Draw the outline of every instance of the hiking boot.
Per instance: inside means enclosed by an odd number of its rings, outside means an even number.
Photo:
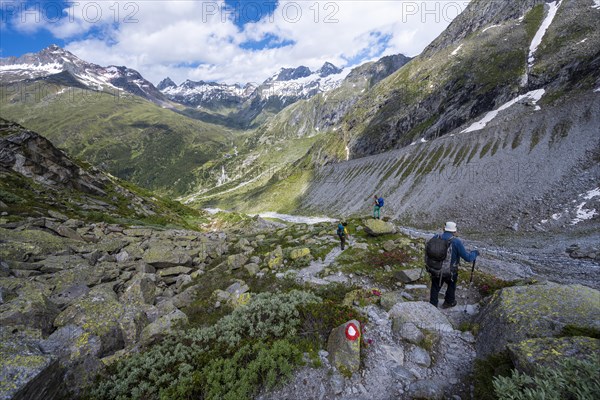
[[[455,301],[451,302],[453,303],[448,303],[444,302],[442,305],[443,310],[444,309],[451,308],[457,305],[457,302]]]

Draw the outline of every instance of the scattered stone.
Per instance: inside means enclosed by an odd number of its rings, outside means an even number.
[[[139,273],[127,286],[120,298],[121,301],[127,304],[154,304],[156,292],[156,287],[155,283],[156,279],[154,274],[149,274]]]
[[[407,354],[407,358],[412,362],[421,367],[428,368],[431,366],[431,358],[428,352],[424,349],[420,347],[416,346],[410,346],[412,347]]]
[[[254,263],[249,263],[244,266],[250,276],[254,276],[260,271],[260,267],[258,264]]]
[[[236,270],[242,267],[248,261],[248,257],[244,254],[234,254],[236,255],[232,255],[228,256],[227,261],[227,267],[231,270]]]
[[[402,347],[385,345],[381,345],[380,348],[382,352],[384,359],[388,362],[392,364],[403,365],[404,363],[404,351]]]
[[[413,344],[418,345],[425,339],[425,336],[419,328],[415,324],[410,322],[406,323],[401,323],[399,318],[395,318],[392,325],[392,329],[393,333],[403,340]]]
[[[390,252],[396,249],[398,246],[393,240],[389,240],[383,243],[383,248],[386,252]]]
[[[404,283],[411,283],[417,281],[422,277],[423,271],[422,269],[410,269],[406,270],[401,270],[394,274],[394,278]]]
[[[443,400],[444,396],[444,385],[441,381],[437,380],[419,380],[410,384],[408,390],[408,394],[409,398],[414,399]]]
[[[172,267],[164,269],[158,271],[158,275],[162,277],[177,276],[184,274],[189,274],[192,270],[192,268],[181,266],[175,266],[177,267]]]
[[[380,298],[380,303],[382,307],[383,308],[387,311],[390,311],[395,304],[404,301],[402,296],[402,292],[400,291],[394,291],[390,292],[387,292],[382,294]]]
[[[390,317],[398,321],[394,321],[399,327],[407,323],[411,323],[421,329],[438,332],[452,332],[453,330],[451,323],[443,313],[431,304],[426,302],[406,302],[396,304],[389,312]]]

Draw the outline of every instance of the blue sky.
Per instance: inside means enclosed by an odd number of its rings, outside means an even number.
[[[261,82],[280,68],[304,65],[317,70],[326,60],[340,67],[350,67],[391,54],[402,53],[413,57],[435,38],[469,2],[465,1],[450,2],[445,0],[424,2],[362,0],[336,1],[182,1],[143,0],[139,1],[60,1],[2,0],[0,4],[0,57],[18,56],[28,52],[36,52],[52,44],[58,44],[85,60],[102,65],[125,65],[137,70],[154,83],[169,75],[177,84],[186,79],[228,82]]]

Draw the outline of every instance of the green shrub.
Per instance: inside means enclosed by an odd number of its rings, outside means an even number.
[[[500,400],[582,400],[597,398],[600,391],[600,382],[598,378],[598,372],[600,368],[600,360],[596,357],[583,360],[568,358],[560,362],[556,368],[540,367],[534,377],[514,371],[510,377],[496,377],[493,383],[496,394]]]
[[[109,376],[99,382],[90,391],[89,398],[94,400],[111,399],[138,399],[149,400],[161,398],[197,398],[196,393],[211,387],[211,382],[217,382],[224,374],[231,373],[231,367],[221,358],[241,350],[247,343],[268,342],[280,339],[289,340],[295,338],[301,322],[300,314],[297,308],[322,301],[319,297],[307,292],[293,290],[287,293],[263,293],[258,295],[247,304],[236,309],[229,315],[221,318],[214,326],[175,332],[160,343],[143,352],[124,359],[111,368]],[[256,360],[260,371],[266,370],[262,365],[272,357],[282,365],[270,365],[266,383],[270,382],[270,376],[285,375],[296,353],[282,343],[272,348],[250,347],[254,352],[246,361]],[[223,388],[227,392],[240,393],[241,388]],[[244,385],[251,385],[254,380],[247,376]],[[207,372],[211,372],[211,381],[203,374]]]

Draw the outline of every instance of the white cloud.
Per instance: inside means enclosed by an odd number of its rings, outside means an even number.
[[[178,83],[186,79],[230,82],[261,82],[282,67],[307,66],[314,70],[327,61],[343,67],[351,60],[355,62],[357,57],[371,59],[385,55],[401,53],[414,56],[443,31],[453,17],[468,4],[464,1],[412,2],[390,0],[386,1],[357,0],[353,1],[280,1],[273,13],[254,23],[248,23],[241,29],[232,21],[237,14],[255,15],[259,3],[241,2],[242,8],[228,11],[223,1],[141,1],[97,2],[81,1],[65,10],[70,14],[59,21],[54,21],[35,27],[46,29],[58,38],[68,39],[67,49],[84,59],[101,65],[118,64],[137,69],[148,79],[155,83],[168,75]],[[266,35],[294,44],[284,47],[259,50],[243,49],[239,46],[250,41],[260,42]]]

